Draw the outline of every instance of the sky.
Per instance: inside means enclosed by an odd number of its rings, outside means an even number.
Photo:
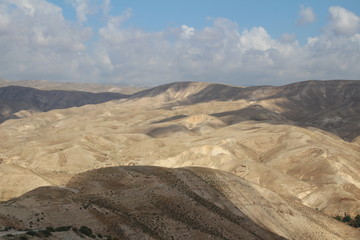
[[[256,0],[181,0],[39,0],[0,0],[0,78],[11,80],[42,80],[87,83],[102,83],[129,86],[150,86],[181,81],[197,81],[214,82],[241,86],[264,85],[282,85],[298,81],[343,79],[360,80],[360,1],[356,0]]]

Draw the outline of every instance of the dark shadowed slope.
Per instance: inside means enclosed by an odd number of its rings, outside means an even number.
[[[47,226],[56,226],[69,225],[79,227],[83,225],[90,227],[96,232],[117,237],[121,239],[269,239],[356,239],[360,238],[360,232],[316,211],[283,199],[276,194],[231,174],[217,170],[201,168],[187,168],[173,169],[157,167],[135,166],[133,167],[116,167],[100,169],[78,174],[64,187],[43,187],[32,191],[18,198],[0,204],[0,225],[11,225],[17,228],[43,228]]]
[[[51,110],[82,106],[88,104],[97,104],[113,100],[127,98],[128,95],[117,93],[112,93],[108,92],[104,93],[92,93],[76,91],[67,91],[57,90],[45,91],[31,88],[16,86],[0,87],[0,123],[11,118],[17,118],[14,114],[22,110],[36,111],[42,112]]]

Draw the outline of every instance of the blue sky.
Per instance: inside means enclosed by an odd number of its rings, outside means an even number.
[[[305,43],[307,38],[317,35],[322,29],[325,24],[328,17],[328,8],[332,6],[340,6],[360,15],[360,1],[354,0],[308,0],[304,1],[292,0],[278,0],[274,1],[264,0],[214,0],[200,0],[192,1],[186,0],[180,1],[158,0],[147,1],[147,0],[119,0],[111,2],[109,14],[114,16],[119,15],[124,11],[128,9],[132,9],[132,15],[123,26],[128,27],[141,28],[147,31],[160,31],[166,28],[180,26],[184,24],[196,28],[203,28],[211,23],[209,19],[222,18],[226,18],[237,23],[240,28],[250,28],[258,26],[262,26],[275,38],[281,38],[283,33],[295,34],[297,39],[302,43]],[[298,25],[300,6],[311,7],[316,15],[314,23]],[[69,1],[63,0],[51,0],[51,2],[62,7],[64,11],[64,16],[71,21],[76,21],[76,10],[72,7]],[[101,11],[96,14],[89,14],[88,25],[96,29],[105,24],[106,20],[101,14]],[[102,1],[98,1],[99,7]]]
[[[186,1],[155,0],[150,1],[120,0],[0,0],[0,69],[0,78],[13,79],[42,79],[60,81],[111,83],[123,85],[144,85],[148,86],[177,81],[202,81],[219,82],[237,85],[278,85],[310,79],[359,79],[360,71],[356,63],[360,61],[360,0],[316,0],[238,1],[232,0],[212,1],[208,0]]]

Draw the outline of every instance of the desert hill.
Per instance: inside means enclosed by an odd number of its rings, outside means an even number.
[[[0,204],[1,211],[0,224],[14,226],[19,229],[30,228],[39,229],[48,226],[60,226],[69,225],[78,228],[82,225],[89,226],[95,232],[124,239],[286,239],[355,239],[360,237],[360,231],[349,227],[319,212],[284,199],[273,192],[228,173],[216,170],[203,168],[189,168],[173,169],[143,166],[105,168],[82,173],[73,177],[65,187],[44,187],[36,189],[18,198]]]
[[[139,92],[125,99],[96,104],[37,113],[21,119],[10,119],[0,124],[0,145],[0,200],[5,201],[15,197],[21,197],[15,201],[25,201],[25,196],[32,198],[43,190],[27,193],[37,188],[48,186],[44,192],[60,191],[55,185],[78,189],[69,183],[84,182],[80,176],[86,176],[94,170],[95,175],[102,171],[110,171],[110,166],[154,166],[177,168],[193,166],[217,169],[228,172],[227,178],[235,178],[257,187],[271,192],[291,206],[300,206],[298,216],[307,216],[308,211],[327,226],[327,220],[316,215],[324,213],[331,217],[360,214],[360,146],[358,121],[359,115],[359,85],[357,81],[309,81],[277,87],[266,86],[242,88],[218,84],[200,83],[174,83]],[[268,230],[286,238],[298,239],[294,235],[305,236],[285,229],[279,230],[285,224],[276,217],[275,224],[270,221],[262,222],[260,217],[250,216],[253,209],[245,215],[264,229],[264,237]],[[321,232],[331,239],[357,239],[356,234],[348,237],[342,233],[329,233],[323,226]],[[235,202],[235,198],[225,194],[228,201]],[[307,225],[303,221],[294,226]],[[337,229],[339,225],[332,225],[331,229]],[[327,239],[316,237],[302,239]],[[161,182],[159,186],[165,186],[167,182]],[[235,206],[242,211],[240,204]],[[121,187],[127,188],[128,182]],[[293,221],[285,218],[287,223]],[[127,167],[118,169],[132,169]]]
[[[29,116],[30,112],[39,112],[48,111],[54,109],[59,109],[76,107],[88,104],[97,104],[112,100],[127,98],[128,95],[117,93],[103,92],[105,93],[92,93],[76,91],[51,90],[45,91],[32,88],[15,86],[0,87],[0,122],[7,120],[7,119],[21,117],[20,111],[25,110],[22,114],[27,110]]]
[[[295,83],[279,87],[269,86],[247,87],[238,87],[219,84],[214,84],[190,82],[174,83],[148,89],[132,95],[130,99],[145,99],[149,101],[152,99],[158,101],[167,102],[169,106],[184,105],[214,101],[229,101],[244,100],[264,107],[275,114],[279,113],[283,118],[293,122],[301,126],[312,126],[332,132],[347,140],[352,140],[360,134],[360,130],[356,124],[360,119],[360,81],[350,81],[334,80],[332,81],[310,81]]]
[[[12,118],[25,117],[35,112],[100,103],[110,100],[128,98],[139,105],[153,104],[162,107],[168,107],[192,105],[199,103],[205,103],[213,101],[236,101],[243,100],[250,106],[256,104],[258,109],[249,109],[250,113],[244,113],[243,106],[234,110],[229,118],[257,120],[277,120],[281,119],[280,123],[291,123],[300,126],[311,126],[331,132],[349,141],[357,137],[360,133],[357,123],[360,119],[360,83],[356,81],[332,80],[334,81],[307,81],[276,87],[272,86],[240,87],[218,84],[195,82],[181,82],[167,84],[145,90],[129,95],[112,92],[95,93],[72,91],[53,91],[43,92],[35,89],[16,86],[12,86],[0,88],[0,121]],[[63,83],[55,83],[36,81],[30,81],[29,85],[47,89],[51,87],[67,86]],[[81,89],[97,89],[93,86],[78,84]],[[109,91],[115,91],[114,88],[104,88]],[[22,82],[13,82],[22,85],[27,85]],[[4,86],[8,82],[2,80]]]
[[[173,107],[173,109],[153,107],[152,105],[138,105],[137,101],[110,102],[99,105],[89,105],[78,108],[51,111],[26,118],[6,121],[0,125],[0,137],[7,140],[0,143],[0,155],[2,159],[0,181],[6,183],[0,187],[0,195],[4,200],[13,197],[18,196],[36,187],[47,185],[64,185],[75,174],[96,168],[121,165],[152,165],[170,167],[201,166],[225,170],[268,188],[282,195],[311,207],[316,208],[332,216],[348,214],[355,215],[360,213],[359,177],[360,167],[359,157],[360,147],[356,142],[350,143],[334,135],[316,128],[305,128],[281,123],[283,119],[271,114],[272,120],[247,119],[246,115],[241,119],[234,119],[231,114],[242,106],[245,113],[258,109],[267,117],[268,112],[262,107],[251,106],[243,100],[228,102],[221,101]],[[19,182],[31,182],[19,186]]]
[[[41,90],[53,90],[74,91],[78,91],[96,93],[107,92],[120,93],[130,95],[135,93],[147,89],[143,87],[127,86],[119,86],[107,84],[82,83],[65,82],[61,82],[42,80],[10,80],[0,79],[0,87],[13,86],[18,86],[34,88]]]

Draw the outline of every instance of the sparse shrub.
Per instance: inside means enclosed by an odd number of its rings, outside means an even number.
[[[51,232],[52,231],[49,231],[46,229],[44,230],[39,231],[40,233],[46,237],[48,237],[52,235]]]
[[[20,236],[20,238],[18,239],[23,240],[27,240],[29,239],[25,236]]]
[[[342,222],[345,222],[346,223],[351,221],[352,220],[350,216],[349,215],[345,215],[342,220]]]
[[[58,232],[69,231],[71,228],[71,226],[61,226],[54,229],[56,230],[54,231]]]
[[[15,228],[11,226],[6,226],[4,230],[7,231]]]
[[[54,228],[50,226],[51,227],[46,227],[46,230],[50,232],[54,232],[56,230]]]
[[[355,218],[353,219],[348,215],[346,213],[344,217],[336,216],[333,218],[335,219],[342,222],[347,224],[348,225],[356,228],[360,228],[360,215],[355,216]]]
[[[32,236],[38,236],[40,235],[36,232],[31,230],[32,231],[27,231],[26,234]]]
[[[92,236],[92,232],[93,233],[91,229],[85,226],[81,226],[79,230],[79,232],[83,233],[85,235],[90,236],[88,237]]]
[[[360,215],[358,215],[353,219],[355,220],[353,220],[348,224],[351,226],[356,227],[354,228],[359,228],[360,226]]]

